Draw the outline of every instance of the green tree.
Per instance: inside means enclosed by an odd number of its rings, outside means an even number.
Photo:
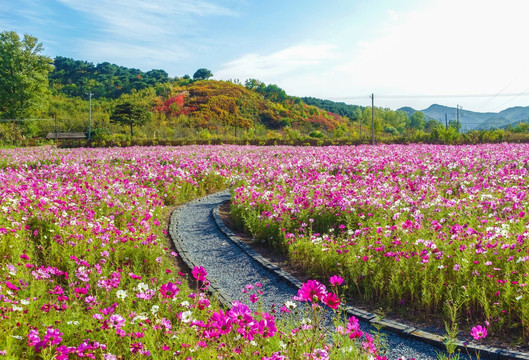
[[[145,105],[136,103],[128,102],[124,102],[117,105],[114,109],[110,118],[112,122],[130,126],[130,132],[131,138],[133,135],[133,126],[141,126],[147,123],[150,119],[150,111]]]
[[[257,90],[262,83],[262,82],[256,79],[250,78],[252,79],[249,79],[245,80],[244,86],[248,89],[251,90]]]
[[[32,111],[39,107],[42,103],[48,89],[48,73],[52,70],[51,59],[40,54],[43,49],[42,44],[38,42],[37,38],[26,34],[22,40],[17,33],[12,31],[5,31],[0,33],[0,116],[4,118],[22,118],[31,115]]]
[[[264,93],[264,95],[266,99],[276,102],[281,102],[285,101],[288,97],[286,93],[283,89],[278,86],[274,84],[270,84],[265,88]]]
[[[529,123],[524,122],[520,122],[517,126],[512,129],[513,132],[518,133],[526,133],[529,129]]]
[[[427,123],[426,121],[425,130],[427,132],[431,132],[436,128],[440,126],[442,126],[443,125],[434,119],[430,119]]]
[[[455,129],[457,133],[459,131],[461,127],[461,123],[459,121],[455,120],[449,120],[448,125],[450,127]]]
[[[199,68],[193,75],[193,79],[196,80],[206,80],[212,77],[213,75],[213,74],[210,70],[203,68]]]
[[[413,113],[410,119],[410,127],[415,129],[422,130],[424,129],[426,123],[424,119],[424,115],[422,112],[416,111],[417,112]]]

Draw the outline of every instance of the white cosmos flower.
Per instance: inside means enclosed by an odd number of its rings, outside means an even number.
[[[116,297],[121,300],[124,300],[127,296],[127,292],[124,290],[118,290],[116,293]]]
[[[191,316],[192,314],[192,312],[188,310],[182,313],[182,319],[181,317],[182,322],[187,323],[188,323],[193,320]]]

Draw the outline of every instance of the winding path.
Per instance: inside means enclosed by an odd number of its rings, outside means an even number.
[[[197,265],[203,266],[207,271],[211,286],[223,303],[228,304],[235,300],[241,299],[248,303],[241,291],[247,284],[263,283],[264,294],[260,298],[266,310],[273,304],[280,306],[297,294],[299,282],[273,264],[269,263],[248,247],[242,243],[221,223],[215,210],[224,202],[230,199],[229,191],[225,190],[184,204],[173,212],[169,229],[170,235],[181,257],[191,268]],[[392,331],[386,331],[389,349],[388,359],[396,359],[403,355],[407,358],[424,359],[437,359],[437,352],[445,352],[441,349],[430,344],[439,344],[440,337],[400,324],[377,319],[371,314],[350,307],[349,312],[360,318],[363,331],[370,331],[374,329],[371,324],[379,322]],[[488,355],[490,349],[482,349],[482,355]],[[494,350],[492,358],[501,358]]]

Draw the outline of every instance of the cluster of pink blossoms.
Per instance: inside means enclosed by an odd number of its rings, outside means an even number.
[[[337,309],[341,303],[340,299],[335,292],[328,292],[325,286],[316,280],[308,280],[307,282],[303,283],[301,287],[298,291],[297,296],[293,299],[298,301],[321,302],[333,309]],[[341,284],[344,280],[338,280],[339,277],[331,277],[331,284]]]
[[[273,337],[277,331],[274,316],[266,312],[257,314],[253,314],[249,307],[241,302],[235,301],[230,310],[225,311],[221,310],[213,313],[207,323],[199,322],[194,322],[193,325],[203,329],[202,334],[205,339],[214,339],[227,334],[234,330],[243,338],[249,341],[254,340],[254,336],[258,334],[263,338]]]
[[[29,347],[34,347],[36,352],[40,352],[45,348],[60,344],[62,340],[62,334],[59,330],[49,327],[46,331],[42,339],[40,337],[38,329],[31,329],[28,334],[28,340],[27,342]]]

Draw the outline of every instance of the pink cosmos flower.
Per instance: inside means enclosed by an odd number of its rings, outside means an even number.
[[[347,327],[346,333],[348,333],[350,339],[360,338],[363,334],[363,333],[360,329],[360,325],[358,320],[356,317],[352,316],[353,317],[350,317],[348,322]]]
[[[171,330],[172,326],[172,325],[170,320],[165,318],[162,318],[160,322],[161,326],[165,327],[167,330]]]
[[[245,318],[251,318],[251,311],[248,306],[244,304],[237,301],[235,301],[232,306],[232,307],[228,312],[228,316],[234,320],[238,321],[239,322],[244,321]]]
[[[163,284],[160,288],[159,290],[163,298],[172,298],[179,293],[179,288],[174,284],[170,282],[169,283]]]
[[[210,301],[207,299],[200,299],[198,302],[197,307],[201,310],[203,310],[209,307],[210,305]]]
[[[332,293],[327,293],[322,300],[322,302],[326,304],[328,306],[333,309],[337,309],[341,303],[340,299],[336,294]]]
[[[150,300],[155,294],[155,290],[149,289],[148,289],[144,291],[146,292],[137,293],[136,296],[137,298],[145,300]]]
[[[135,354],[139,352],[143,349],[143,344],[140,342],[135,342],[130,345],[130,349],[133,354]]]
[[[16,291],[20,290],[20,289],[11,283],[12,282],[6,281],[5,284],[10,290]]]
[[[50,345],[56,345],[60,343],[61,343],[63,334],[57,329],[51,328],[51,327],[46,330],[46,334],[44,336],[43,341]]]
[[[133,279],[139,280],[143,278],[142,277],[131,272],[130,271],[128,275]]]
[[[275,353],[270,357],[265,357],[261,360],[285,360],[289,358],[280,354],[282,353],[280,351]]]
[[[323,349],[316,349],[314,352],[314,359],[318,359],[327,360],[329,359],[329,355],[327,351]]]
[[[192,272],[193,277],[198,281],[203,281],[205,280],[207,275],[207,271],[201,266],[195,266]]]
[[[366,341],[361,343],[365,350],[366,350],[371,354],[375,354],[376,352],[376,348],[374,344],[374,340],[372,335],[368,334],[365,335]]]
[[[218,333],[222,335],[230,332],[232,328],[232,319],[226,315],[228,313],[224,313],[221,309],[219,311],[212,314],[210,326],[216,329]]]
[[[39,331],[36,329],[30,329],[30,330],[27,336],[28,338],[28,342],[27,340],[28,346],[33,347],[38,343],[41,341],[39,334]]]
[[[264,338],[273,337],[277,331],[277,329],[275,325],[275,321],[272,319],[263,319],[259,321],[258,326],[258,331],[260,335]]]
[[[237,330],[238,333],[242,335],[243,338],[249,341],[251,341],[254,339],[254,335],[258,332],[259,328],[258,324],[252,319],[253,320],[244,323],[240,325],[240,326]]]
[[[334,286],[341,286],[344,281],[344,280],[341,276],[337,275],[332,275],[329,280],[331,285]]]
[[[487,335],[487,331],[486,327],[483,327],[480,325],[473,327],[471,331],[471,335],[476,341],[485,338]]]
[[[299,301],[321,301],[327,293],[326,287],[317,280],[308,280],[307,282],[302,284],[302,287],[298,291],[298,295],[293,299]]]
[[[125,320],[121,315],[117,314],[112,314],[114,315],[111,315],[108,321],[110,327],[112,327],[118,329],[122,327],[124,325],[125,321]]]

